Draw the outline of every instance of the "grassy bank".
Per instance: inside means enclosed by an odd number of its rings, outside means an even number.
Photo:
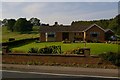
[[[18,32],[14,32],[8,31],[6,26],[4,27],[0,27],[0,31],[2,28],[2,41],[0,42],[8,42],[8,39],[11,38],[15,38],[17,40],[29,38],[34,38],[39,37],[38,29],[37,28],[39,27],[34,26],[33,29],[34,30],[29,33],[26,33],[22,34]]]

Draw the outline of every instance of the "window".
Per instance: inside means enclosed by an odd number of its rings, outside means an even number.
[[[93,37],[99,37],[97,36],[101,33],[97,32],[90,32],[90,35]]]
[[[55,37],[55,35],[53,34],[48,34],[48,37]]]
[[[48,32],[48,37],[55,37],[55,33],[54,32],[50,32],[49,34]]]
[[[92,37],[97,37],[99,35],[95,34],[92,34]]]

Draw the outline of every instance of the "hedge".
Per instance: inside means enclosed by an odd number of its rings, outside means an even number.
[[[14,47],[20,45],[29,43],[38,39],[39,38],[28,38],[26,39],[17,40],[6,42],[2,43],[2,46],[10,46]]]
[[[111,62],[117,66],[119,66],[120,68],[120,53],[119,53],[107,52],[109,53],[104,53],[99,55],[99,57],[101,57],[103,59]]]

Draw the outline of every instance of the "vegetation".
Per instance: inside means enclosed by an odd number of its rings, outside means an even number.
[[[61,54],[61,46],[57,46],[53,45],[55,46],[51,46],[38,49],[39,48],[30,48],[28,52],[28,53],[32,53],[45,54]]]
[[[115,18],[111,19],[95,20],[91,21],[74,21],[70,24],[72,25],[76,25],[74,26],[79,25],[90,25],[95,23],[102,27],[102,28],[106,29],[110,29],[114,31],[117,35],[120,35],[120,30],[119,26],[120,28],[119,22],[120,24],[119,20],[120,22],[119,18],[120,20],[120,15],[117,15]]]
[[[15,25],[16,21],[15,19],[10,19],[8,20],[7,21],[7,29],[11,31],[12,33],[14,29],[14,23]]]
[[[43,48],[47,46],[53,46],[51,45],[61,46],[61,50],[64,52],[65,51],[72,50],[78,48],[83,48],[84,47],[84,43],[75,43],[65,44],[61,42],[50,42],[36,43],[35,42],[21,46],[13,48],[11,46],[11,50],[14,52],[18,51],[16,52],[22,51],[26,53],[30,50],[29,49],[34,47],[35,48]],[[118,52],[118,45],[117,44],[113,44],[99,43],[87,43],[87,45],[86,43],[87,47],[91,49],[91,54],[95,54],[96,55],[100,54],[104,52]]]
[[[7,26],[7,29],[12,32],[14,31],[15,32],[24,32],[24,34],[27,30],[27,32],[32,31],[33,24],[35,26],[40,26],[40,20],[36,18],[31,18],[31,19],[27,21],[26,18],[19,18],[18,20],[12,19],[3,19],[3,21],[0,21],[3,23],[1,24],[4,28],[4,26]]]
[[[31,43],[32,42],[38,39],[39,38],[25,38],[27,39],[14,40],[7,42],[2,43],[3,46],[7,46],[6,45],[9,47],[16,47],[20,46]],[[16,44],[17,44],[17,45],[16,46]]]
[[[120,66],[120,53],[107,52],[109,53],[105,53],[98,55],[103,59],[109,61],[110,61],[114,64],[118,66]]]
[[[12,19],[3,19],[1,22],[3,23],[0,25],[4,26],[1,28],[0,26],[0,29],[2,29],[2,41],[4,42],[8,41],[9,38],[15,38],[15,40],[26,38],[36,37],[36,36],[38,37],[39,35],[38,30],[39,30],[40,20],[37,18],[31,18],[31,19],[27,21],[26,18],[19,18],[18,20]],[[70,24],[73,25],[89,25],[95,23],[104,28],[105,29],[109,28],[113,30],[117,35],[117,37],[118,37],[120,38],[118,35],[119,35],[120,35],[120,30],[119,26],[120,28],[119,24],[120,22],[119,22],[120,20],[119,19],[120,15],[116,16],[115,18],[103,20],[86,21],[74,21]],[[31,26],[34,25],[33,27]],[[6,27],[7,25],[7,29]],[[22,31],[22,35],[21,33]],[[32,30],[34,31],[31,31]],[[15,32],[12,32],[13,31]],[[26,34],[23,34],[24,33]]]
[[[40,26],[40,20],[36,18],[31,18],[29,21],[35,26]]]
[[[83,50],[85,49],[81,48],[77,48],[75,49],[66,51],[62,54],[84,54],[84,55],[88,54],[89,56],[89,52],[88,51],[90,50],[87,50],[87,53],[84,53]]]
[[[29,53],[38,53],[39,49],[37,48],[30,48],[28,52]]]
[[[33,29],[33,31],[26,33],[22,33],[22,34],[19,32],[12,32],[6,29],[8,28],[5,26],[4,27],[0,27],[0,30],[2,30],[2,35],[1,33],[2,37],[2,41],[0,42],[8,42],[9,40],[9,38],[14,38],[16,40],[24,39],[29,38],[34,38],[39,37],[38,29],[39,27],[38,26],[34,26]]]
[[[32,28],[33,26],[30,21],[27,21],[26,18],[19,18],[16,22],[14,26],[14,29],[13,30],[17,32],[21,32],[32,31]]]
[[[3,21],[1,21],[1,22],[3,26],[7,26],[8,20],[7,19],[3,19]]]

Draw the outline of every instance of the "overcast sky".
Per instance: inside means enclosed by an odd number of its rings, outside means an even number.
[[[105,19],[109,19],[115,17],[118,13],[118,3],[116,2],[4,2],[6,1],[2,2],[2,19],[7,18],[12,18],[17,19],[21,17],[26,17],[24,18],[30,19],[32,17],[36,17],[40,19],[42,23],[54,24],[55,20],[56,21],[60,24],[69,24],[73,21],[84,20],[92,20]]]

